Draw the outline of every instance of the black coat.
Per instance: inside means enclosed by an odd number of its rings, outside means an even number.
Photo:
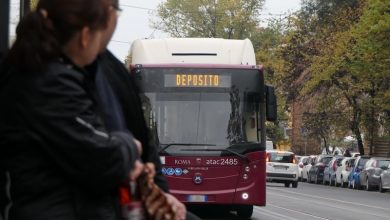
[[[123,132],[106,133],[96,101],[96,92],[94,88],[94,76],[82,70],[77,68],[64,58],[56,62],[51,63],[48,67],[46,73],[32,73],[8,72],[8,77],[2,77],[0,92],[1,106],[0,111],[0,166],[6,173],[6,181],[10,187],[7,193],[12,201],[9,211],[9,220],[79,220],[110,220],[119,219],[118,186],[126,178],[136,159],[138,154],[131,134]]]
[[[155,181],[157,185],[165,191],[168,192],[168,185],[161,171],[162,165],[157,150],[156,142],[155,144],[150,136],[149,128],[147,127],[142,108],[142,104],[139,95],[139,90],[137,86],[133,75],[131,75],[125,67],[112,53],[108,51],[108,50],[99,57],[100,64],[106,79],[108,80],[122,108],[123,115],[128,129],[132,132],[135,137],[140,140],[143,146],[143,151],[142,160],[145,162],[153,162],[156,167],[156,174]]]

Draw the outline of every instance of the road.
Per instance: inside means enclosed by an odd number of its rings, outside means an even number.
[[[313,219],[326,220],[330,219],[335,220],[390,220],[390,192],[384,193],[380,193],[377,191],[363,191],[337,187],[333,187],[313,184],[303,183],[300,182],[298,188],[285,188],[283,184],[267,183],[267,203],[266,207],[255,207],[251,220],[315,220]],[[208,213],[197,213],[202,219],[213,220],[240,220],[234,213],[225,214],[212,211]]]

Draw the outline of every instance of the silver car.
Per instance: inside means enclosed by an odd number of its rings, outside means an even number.
[[[384,168],[380,176],[379,189],[380,192],[385,192],[386,190],[390,190],[390,163],[389,166],[386,168]]]
[[[362,187],[363,185],[367,191],[371,190],[374,188],[378,188],[379,186],[380,178],[382,171],[388,167],[390,163],[390,158],[378,157],[373,157],[367,161],[363,169],[360,174],[360,182]]]

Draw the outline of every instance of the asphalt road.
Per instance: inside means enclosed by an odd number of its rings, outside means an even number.
[[[255,207],[251,220],[312,220],[316,219],[325,220],[331,219],[336,220],[390,220],[390,192],[384,193],[380,193],[377,191],[369,191],[354,190],[345,188],[335,187],[304,183],[299,182],[298,188],[285,188],[283,184],[267,183],[267,203],[266,207]],[[241,220],[233,213],[225,214],[216,210],[208,211],[197,213],[203,219],[212,220]]]

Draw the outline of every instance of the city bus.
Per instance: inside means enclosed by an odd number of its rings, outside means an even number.
[[[250,40],[236,40],[205,38],[169,38],[165,39],[146,39],[134,41],[131,48],[131,71],[138,85],[147,124],[158,147],[161,160],[163,165],[162,172],[166,177],[170,188],[170,192],[186,205],[202,207],[208,205],[222,206],[231,211],[236,211],[239,216],[248,218],[253,214],[253,206],[265,206],[266,202],[266,145],[265,120],[276,121],[276,100],[273,87],[265,85],[262,67],[256,65],[254,49]]]

